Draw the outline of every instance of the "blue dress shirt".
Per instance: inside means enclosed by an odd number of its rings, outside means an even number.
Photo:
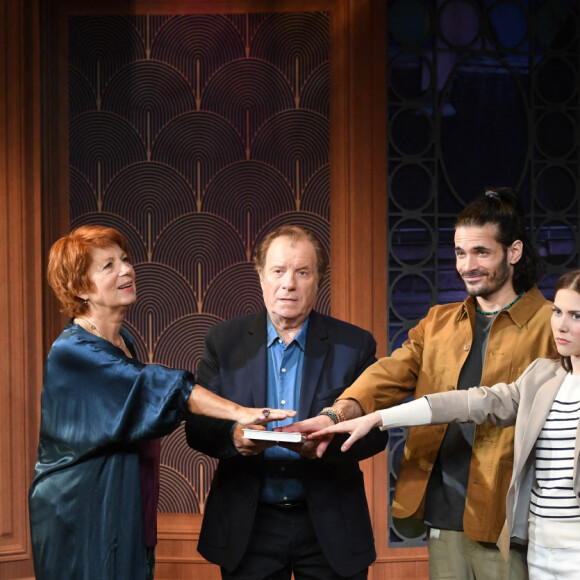
[[[288,346],[277,332],[269,317],[267,321],[267,404],[269,408],[291,409],[298,410],[299,406],[301,382],[308,323],[308,318],[299,332]],[[298,479],[277,476],[267,473],[260,500],[270,503],[299,499],[304,496],[303,483]],[[279,462],[283,468],[285,463],[299,460],[299,454],[279,446],[275,446],[265,451],[265,461],[270,462]],[[299,416],[281,421],[272,422],[267,425],[268,430],[300,420]]]

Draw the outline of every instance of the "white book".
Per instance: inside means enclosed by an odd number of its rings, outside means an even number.
[[[278,442],[299,443],[303,441],[303,434],[298,432],[280,432],[263,430],[243,429],[244,437],[255,440],[262,440]]]

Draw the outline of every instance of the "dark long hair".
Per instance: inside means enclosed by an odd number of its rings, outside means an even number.
[[[555,287],[556,292],[563,289],[572,290],[580,294],[580,270],[573,270],[561,276],[558,280]],[[571,358],[568,356],[564,356],[560,355],[560,361],[564,369],[569,373],[572,369]]]
[[[526,233],[523,203],[516,191],[507,187],[497,187],[495,188],[487,188],[483,194],[465,207],[456,220],[455,227],[464,226],[471,226],[482,227],[488,224],[496,224],[498,228],[497,241],[503,246],[505,251],[516,240],[521,240],[523,245],[522,258],[514,265],[513,286],[517,294],[530,290],[542,276],[544,270],[542,261],[536,249],[530,242]]]

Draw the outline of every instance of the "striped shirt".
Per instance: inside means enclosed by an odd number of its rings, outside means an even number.
[[[580,377],[568,374],[561,386],[536,443],[535,456],[535,470],[536,478],[532,490],[529,521],[529,537],[532,542],[548,548],[562,548],[580,545],[580,503],[573,491],[574,455],[578,424],[580,417]]]

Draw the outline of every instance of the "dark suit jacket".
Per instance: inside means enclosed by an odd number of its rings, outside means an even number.
[[[363,478],[358,462],[383,450],[387,442],[387,433],[377,429],[356,443],[346,454],[339,450],[345,436],[336,436],[322,459],[296,461],[305,489],[309,512],[320,544],[328,561],[338,574],[350,576],[369,566],[376,557],[373,535],[365,493]],[[273,461],[265,461],[263,454],[253,457],[243,457],[235,448],[230,434],[233,422],[195,416],[186,422],[187,440],[190,446],[206,454],[220,459],[206,504],[198,549],[206,559],[232,571],[237,566],[246,551],[255,516],[265,470],[271,468]],[[256,407],[266,406],[267,395],[266,310],[258,313],[227,321],[211,328],[207,331],[205,348],[198,372],[198,383],[221,396],[245,406]],[[299,420],[314,416],[324,407],[329,406],[375,359],[376,344],[369,331],[312,311],[309,320],[300,397]]]

